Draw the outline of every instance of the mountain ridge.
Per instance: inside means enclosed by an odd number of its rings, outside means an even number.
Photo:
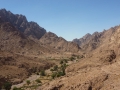
[[[53,81],[46,83],[39,87],[37,90],[46,90],[50,89],[52,90],[56,89],[61,90],[115,90],[113,89],[118,90],[120,89],[119,83],[120,81],[119,75],[120,76],[119,68],[120,66],[120,38],[120,25],[118,26],[116,26],[102,32],[98,33],[98,31],[96,34],[96,32],[91,35],[89,39],[84,38],[81,38],[85,40],[83,44],[85,44],[82,46],[81,44],[85,58],[79,59],[79,61],[75,63],[74,63],[66,68],[66,75],[62,77],[54,79]]]
[[[49,44],[43,42],[47,36],[47,39],[49,39],[49,32],[47,32],[44,28],[40,27],[37,23],[32,21],[30,22],[28,22],[25,16],[20,14],[21,15],[17,14],[14,14],[9,11],[8,11],[5,9],[1,9],[0,12],[0,16],[4,22],[8,22],[12,24],[16,29],[22,33],[27,37],[28,37],[32,40],[37,42],[41,41],[39,42],[41,43],[48,46]],[[73,52],[78,52],[80,48],[79,49],[79,45],[78,47],[76,43],[76,47],[74,48],[75,43],[74,46],[72,42],[70,42],[70,43],[61,37],[59,37],[55,34],[54,35],[54,39],[52,42],[52,39],[48,42],[51,42],[52,43],[53,41],[54,45],[50,46],[53,48],[58,42],[65,43],[66,43],[65,47],[63,47],[63,44],[59,45],[59,48],[64,49],[59,51],[65,51],[70,52],[68,51]],[[54,44],[55,37],[56,38],[60,39],[58,40],[60,41],[56,41]],[[69,50],[73,48],[77,50]],[[55,49],[59,50],[58,48]],[[68,46],[70,47],[67,47]]]
[[[33,38],[40,39],[46,32],[46,30],[38,25],[38,24],[32,21],[30,22],[28,22],[25,16],[20,14],[14,14],[9,11],[5,10],[7,9],[2,9],[1,8],[0,13],[1,18],[3,18],[5,22],[9,22],[19,30],[22,32],[27,36],[32,36]]]
[[[102,32],[95,32],[92,34],[87,34],[81,38],[79,39],[74,39],[73,41],[69,42],[63,38],[62,37],[58,37],[55,33],[49,32],[47,32],[44,28],[40,27],[37,23],[33,22],[28,22],[25,16],[21,15],[15,15],[8,11],[2,9],[1,11],[0,9],[0,42],[1,40],[0,47],[0,79],[4,82],[7,80],[12,82],[12,84],[16,84],[21,82],[26,78],[34,73],[34,74],[39,72],[44,69],[48,69],[55,65],[61,65],[59,64],[57,63],[62,63],[66,62],[67,64],[64,71],[65,75],[61,77],[53,79],[46,83],[44,83],[39,87],[36,89],[41,90],[80,90],[112,90],[114,89],[119,90],[120,86],[119,87],[120,79],[120,74],[119,70],[120,64],[120,25],[111,28]],[[61,64],[62,69],[64,68],[62,64]],[[4,84],[0,82],[0,85]],[[59,61],[63,61],[64,62],[59,62]],[[68,64],[67,62],[66,60],[68,60]]]

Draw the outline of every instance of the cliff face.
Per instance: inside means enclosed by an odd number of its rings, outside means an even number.
[[[25,16],[11,13],[10,11],[6,11],[5,9],[1,9],[0,12],[0,16],[5,22],[9,22],[10,23],[21,32],[25,34],[25,36],[30,37],[37,39],[40,39],[46,32],[46,30],[38,25],[37,23],[33,22],[28,22]]]

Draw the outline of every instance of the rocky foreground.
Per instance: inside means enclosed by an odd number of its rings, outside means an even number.
[[[44,85],[39,87],[37,90],[119,90],[120,88],[120,84],[119,86],[120,80],[120,62],[117,58],[116,60],[116,56],[114,52],[115,51],[110,50],[106,50],[108,51],[102,52],[101,51],[100,56],[99,58],[99,53],[95,56],[91,56],[87,58],[83,59],[76,63],[69,66],[66,70],[66,76],[58,78],[48,83],[44,84]],[[107,52],[110,54],[105,54],[105,52]]]

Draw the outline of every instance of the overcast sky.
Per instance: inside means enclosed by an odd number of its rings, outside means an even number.
[[[99,32],[103,31],[103,29],[108,29],[111,27],[113,27],[120,24],[120,0],[0,0],[0,8],[6,8],[4,9],[9,10],[13,13],[16,14],[21,14],[26,16],[28,21],[33,21],[37,22],[40,26],[44,28],[48,31],[54,32],[56,34],[64,38],[69,41],[73,40],[73,39],[82,37],[83,36],[87,33],[91,33],[91,34],[96,31],[100,31]]]

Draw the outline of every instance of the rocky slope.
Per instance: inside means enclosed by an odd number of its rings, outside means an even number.
[[[97,43],[98,46],[95,48],[89,53],[85,54],[85,58],[79,60],[78,62],[67,67],[66,71],[66,75],[62,77],[56,79],[52,81],[45,84],[38,88],[38,90],[75,90],[119,90],[120,88],[120,84],[119,86],[120,80],[120,74],[119,70],[120,64],[120,59],[119,53],[120,55],[119,48],[120,42],[119,38],[120,34],[120,26],[117,26],[113,27],[108,30],[95,34],[89,36],[96,37],[96,38],[91,39],[91,38],[88,40],[89,44],[93,43]],[[98,35],[99,37],[99,38],[95,36]],[[87,48],[89,48],[88,46]],[[85,41],[85,38],[84,39]]]
[[[12,24],[8,22],[4,22],[2,18],[0,18],[0,33],[1,31],[0,36],[0,41],[1,41],[0,45],[0,49],[1,51],[5,51],[17,53],[24,54],[38,55],[42,54],[56,52],[54,51],[53,51],[43,46],[42,46],[38,43],[37,43],[34,41],[28,38],[22,33],[13,26]]]
[[[91,35],[92,34],[86,34],[83,38],[72,40],[76,43],[66,41],[66,40],[61,37],[59,37],[53,33],[51,32],[47,32],[35,22],[28,22],[25,16],[21,15],[13,14],[9,11],[8,12],[4,9],[0,10],[0,42],[1,40],[0,47],[0,80],[4,81],[0,84],[1,86],[7,79],[13,83],[18,83],[20,82],[31,74],[35,72],[39,72],[42,69],[46,69],[55,64],[51,61],[44,58],[48,55],[56,55],[54,54],[60,55],[61,52],[64,56],[66,56],[65,52],[71,52],[75,54],[79,55],[79,53],[77,53],[82,51],[84,58],[81,59],[77,62],[67,67],[66,71],[66,75],[61,77],[57,78],[56,79],[44,84],[37,89],[40,90],[119,90],[120,88],[120,84],[119,86],[120,80],[120,71],[119,73],[120,62],[119,57],[120,59],[120,26],[116,26],[102,32],[96,32]]]
[[[80,46],[79,48],[78,44],[71,42],[66,41],[64,38],[60,37],[59,37],[55,34],[51,32],[46,33],[45,35],[41,37],[40,42],[44,45],[48,45],[54,48],[55,49],[60,50],[58,51],[71,52],[75,52],[73,53],[78,52],[80,51]]]
[[[0,80],[4,81],[2,82],[0,82],[0,88],[5,81],[8,80],[13,83],[13,84],[22,82],[22,81],[33,73],[40,72],[40,70],[49,68],[55,64],[55,62],[49,60],[46,58],[53,55],[55,58],[55,55],[60,56],[60,52],[61,53],[65,56],[62,51],[57,48],[54,48],[50,45],[49,45],[48,41],[54,44],[52,45],[54,46],[59,45],[58,42],[63,44],[59,44],[63,46],[65,45],[65,47],[61,48],[65,51],[66,49],[64,48],[67,48],[67,51],[70,52],[78,52],[79,48],[77,44],[67,42],[67,41],[62,38],[61,39],[58,37],[54,37],[55,41],[54,40],[50,40],[49,37],[51,38],[51,36],[42,28],[36,23],[27,21],[25,16],[21,15],[17,15],[13,14],[9,11],[6,11],[7,10],[3,9],[1,10],[0,11]],[[44,40],[44,37],[47,37],[46,41],[44,44],[40,42],[45,41]],[[60,40],[58,41],[55,40]],[[72,49],[74,50],[69,50]],[[40,41],[39,40],[40,38]]]
[[[108,41],[110,40],[108,40],[115,31],[115,29],[116,27],[113,28],[108,29],[110,30],[105,30],[102,32],[94,32],[92,35],[90,34],[89,33],[82,37],[83,38],[78,39],[74,39],[73,42],[77,43],[81,48],[84,52],[88,52],[94,50],[99,47],[99,46],[103,44],[103,46],[105,42]]]
[[[26,78],[33,73],[40,71],[42,69],[46,69],[52,66],[55,63],[45,60],[41,60],[41,58],[43,55],[44,54],[52,54],[56,52],[53,50],[51,50],[43,46],[42,46],[34,41],[28,38],[22,33],[14,27],[11,23],[7,22],[6,22],[0,18],[0,80],[3,80],[0,84],[2,84],[4,83],[4,81],[8,80],[13,83],[18,83],[22,81],[22,80]],[[1,88],[2,85],[0,87]]]
[[[5,80],[6,80],[12,83],[12,84],[16,84],[21,82],[32,74],[38,72],[39,72],[44,69],[47,69],[54,65],[54,63],[50,61],[46,60],[44,60],[41,58],[29,56],[27,56],[16,54],[6,52],[0,51],[0,80],[3,79],[4,81],[0,81],[1,84],[4,84],[5,82]],[[0,85],[0,89],[2,86],[3,85]]]
[[[112,89],[120,90],[117,88],[120,88],[117,83],[120,79],[118,78],[120,75],[119,70],[119,66],[120,66],[119,62],[116,62],[116,56],[114,51],[112,50],[107,50],[105,51],[100,52],[102,53],[97,52],[96,54],[89,57],[87,57],[84,59],[82,59],[78,62],[67,67],[66,72],[66,76],[58,78],[48,83],[47,83],[40,87],[39,88],[38,90],[70,90],[114,90]]]
[[[43,45],[48,45],[46,46],[50,48],[52,47],[52,50],[54,48],[59,51],[75,52],[78,52],[79,50],[79,46],[76,46],[78,45],[72,42],[69,42],[64,39],[60,37],[58,37],[54,34],[54,35],[52,38],[50,34],[53,34],[53,33],[48,32],[48,34],[45,29],[39,26],[37,23],[33,22],[28,22],[25,16],[17,14],[14,14],[9,11],[5,10],[6,9],[1,9],[0,11],[0,15],[1,19],[5,22],[9,22],[10,24],[16,28],[16,30],[20,31],[24,36],[28,37],[33,40],[37,42],[40,42],[38,41],[42,42]],[[53,43],[51,44],[49,45],[49,43]],[[48,46],[52,46],[50,47]]]
[[[16,27],[14,28],[16,28],[23,33],[24,33],[25,36],[31,37],[36,39],[40,39],[46,32],[46,30],[38,25],[37,23],[33,22],[28,22],[25,16],[17,14],[14,14],[9,11],[4,10],[6,9],[1,9],[0,12],[0,16],[5,22],[9,22],[10,23],[14,26]]]

